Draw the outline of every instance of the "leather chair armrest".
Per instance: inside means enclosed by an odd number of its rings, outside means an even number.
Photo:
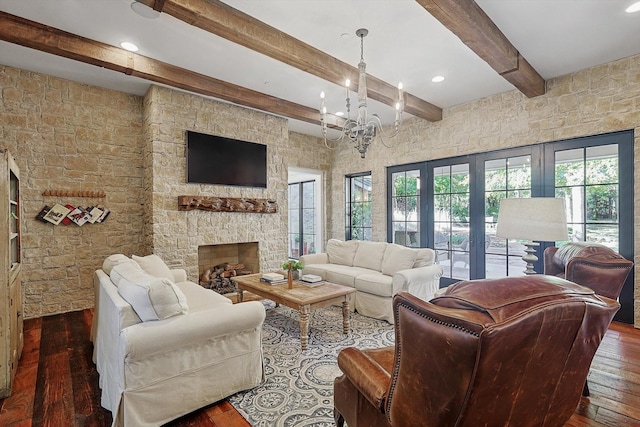
[[[560,268],[554,263],[553,259],[555,254],[559,248],[555,246],[552,246],[545,249],[543,257],[544,271],[544,275],[551,275],[556,276],[561,273],[564,273],[564,269]]]
[[[633,265],[632,262],[623,258],[615,259],[598,260],[593,258],[588,258],[574,257],[567,263],[565,275],[566,279],[590,288],[594,290],[597,294],[616,300]]]
[[[390,373],[364,352],[351,346],[342,350],[337,357],[338,365],[344,374],[368,401],[377,409],[381,412],[384,412],[390,379]],[[395,347],[390,347],[386,350],[393,354]]]

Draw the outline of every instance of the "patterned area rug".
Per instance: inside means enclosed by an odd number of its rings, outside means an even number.
[[[336,363],[338,352],[344,347],[373,348],[394,345],[394,327],[387,322],[362,316],[356,313],[350,313],[350,335],[342,333],[342,310],[338,307],[332,307],[312,312],[310,318],[308,348],[303,352],[300,348],[298,312],[282,306],[275,308],[273,302],[264,302],[267,310],[262,336],[266,381],[254,389],[231,396],[228,400],[254,427],[324,427],[335,426],[333,418],[333,380],[342,373]]]

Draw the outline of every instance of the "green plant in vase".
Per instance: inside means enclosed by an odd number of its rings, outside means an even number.
[[[283,263],[282,267],[285,272],[285,277],[291,265],[293,279],[299,280],[300,272],[302,270],[303,266],[302,262],[301,262],[297,260],[288,260]]]

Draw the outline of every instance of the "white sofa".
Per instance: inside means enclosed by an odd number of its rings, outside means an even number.
[[[441,266],[435,264],[435,252],[428,248],[410,248],[390,243],[351,240],[345,241],[331,239],[327,242],[326,253],[304,255],[299,258],[303,264],[303,274],[315,274],[330,282],[353,287],[357,290],[350,302],[351,308],[366,316],[383,319],[393,324],[392,298],[397,292],[406,291],[424,300],[430,300],[438,289],[443,270]]]
[[[120,254],[107,257],[102,268],[94,273],[96,303],[91,336],[94,346],[94,360],[100,377],[101,405],[113,413],[113,426],[129,426],[134,427],[159,426],[188,413],[240,391],[252,388],[260,384],[264,378],[261,339],[261,330],[265,315],[264,305],[257,301],[234,304],[227,298],[187,280],[185,270],[170,270],[157,256],[135,257],[136,261]]]

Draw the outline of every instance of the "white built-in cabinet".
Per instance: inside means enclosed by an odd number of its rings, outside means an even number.
[[[13,381],[17,368],[23,345],[23,332],[21,268],[20,231],[20,218],[21,214],[20,201],[19,170],[11,154],[6,150],[0,150],[1,158],[0,163],[0,237],[2,241],[0,257],[0,398],[10,395]]]

